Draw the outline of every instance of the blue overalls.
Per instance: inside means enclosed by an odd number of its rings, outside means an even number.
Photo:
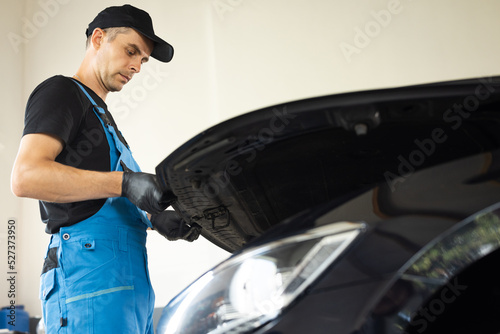
[[[147,266],[146,239],[146,229],[151,226],[146,214],[124,197],[107,198],[102,208],[95,214],[89,218],[69,227],[62,227],[58,233],[52,235],[48,249],[41,280],[40,295],[47,334],[60,333],[96,334],[101,333],[141,333],[153,334],[154,293],[152,289]],[[110,149],[111,165],[114,171],[123,171],[124,165],[132,171],[140,171],[127,145],[121,142],[113,126],[106,120],[105,111],[95,103],[92,98],[79,83],[75,81],[94,106],[94,110],[104,129]]]

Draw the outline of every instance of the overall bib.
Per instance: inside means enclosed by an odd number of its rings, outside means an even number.
[[[47,334],[60,333],[96,334],[101,333],[142,333],[153,334],[154,293],[151,286],[147,265],[146,240],[146,229],[151,226],[145,212],[139,209],[124,197],[108,198],[100,210],[89,218],[69,227],[62,227],[58,233],[52,235],[45,260],[41,278],[40,295]],[[109,145],[112,170],[121,172],[125,168],[136,172],[140,170],[127,145],[121,141],[116,129],[109,122],[104,110],[98,106],[84,88],[75,81],[94,106],[94,111],[102,124]]]

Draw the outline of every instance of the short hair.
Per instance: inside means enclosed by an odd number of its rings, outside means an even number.
[[[115,39],[118,34],[125,33],[129,32],[132,28],[126,27],[110,27],[112,28],[108,28],[102,29],[105,33],[109,42],[111,42]],[[87,38],[86,43],[86,48],[88,49],[89,45],[90,46],[92,34]]]

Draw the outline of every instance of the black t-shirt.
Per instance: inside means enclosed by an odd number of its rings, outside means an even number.
[[[99,171],[110,171],[110,150],[106,135],[99,119],[94,112],[92,103],[72,79],[59,75],[46,80],[36,87],[28,99],[25,117],[25,125],[23,135],[35,133],[44,133],[54,135],[63,140],[64,147],[61,153],[57,156],[56,161],[63,164],[81,169]],[[57,233],[60,227],[69,226],[92,216],[102,207],[107,199],[100,199],[69,203],[52,203],[40,201],[40,209],[42,221],[46,224],[46,233]],[[89,88],[84,86],[86,90],[100,107],[106,110],[107,116],[111,117],[103,100]],[[112,124],[116,126],[111,118]]]

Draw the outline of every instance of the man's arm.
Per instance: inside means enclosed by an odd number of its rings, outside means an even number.
[[[63,143],[58,137],[47,134],[36,133],[24,135],[21,141],[19,151],[12,172],[11,185],[13,193],[19,197],[26,197],[51,202],[63,203],[122,196],[122,182],[123,172],[100,172],[83,170],[61,164],[55,161],[56,158],[63,149]]]

